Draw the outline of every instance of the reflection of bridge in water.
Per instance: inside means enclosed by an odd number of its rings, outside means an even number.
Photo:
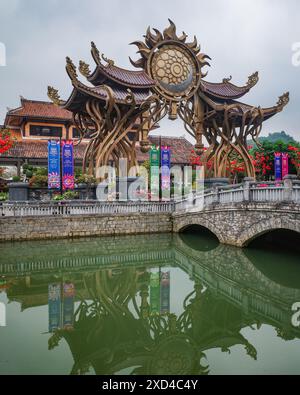
[[[48,299],[46,284],[58,277],[72,279],[78,283],[77,287],[83,287],[82,276],[86,273],[95,273],[100,270],[133,268],[137,269],[141,268],[171,266],[179,267],[187,273],[194,282],[204,284],[216,298],[224,298],[230,303],[242,310],[244,317],[255,316],[260,322],[267,323],[283,331],[288,337],[299,336],[300,330],[291,326],[292,306],[296,301],[300,301],[300,289],[279,284],[268,277],[255,267],[255,261],[251,262],[242,249],[219,245],[208,251],[198,251],[189,246],[177,235],[160,235],[152,236],[147,240],[142,236],[136,236],[133,243],[134,236],[85,240],[83,244],[81,241],[59,241],[55,243],[55,251],[53,242],[33,243],[21,243],[18,249],[6,249],[4,263],[0,262],[0,274],[4,276],[14,284],[8,292],[9,299],[21,301],[23,308],[46,304]]]

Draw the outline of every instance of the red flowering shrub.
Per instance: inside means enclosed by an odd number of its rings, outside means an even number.
[[[14,139],[12,138],[10,133],[8,130],[4,129],[0,129],[0,155],[4,153],[13,147],[14,143]]]

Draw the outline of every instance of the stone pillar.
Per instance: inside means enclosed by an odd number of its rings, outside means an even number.
[[[245,177],[244,180],[243,188],[244,196],[244,201],[249,202],[251,200],[251,196],[250,191],[251,183],[255,181],[254,178],[250,177]]]
[[[213,204],[219,204],[220,200],[219,202],[219,188],[218,186],[214,186],[212,189],[213,195]]]
[[[9,201],[28,201],[29,199],[29,184],[25,183],[17,182],[19,183],[11,183],[8,185],[9,189]]]
[[[286,175],[284,178],[284,201],[291,202],[292,200],[293,184],[293,180],[297,180],[297,176],[295,175]]]

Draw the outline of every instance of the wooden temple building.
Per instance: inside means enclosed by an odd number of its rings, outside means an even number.
[[[72,117],[72,113],[55,105],[51,102],[47,102],[34,100],[29,100],[21,97],[20,106],[15,109],[11,109],[7,112],[4,123],[4,128],[10,130],[11,134],[16,140],[14,147],[0,156],[0,166],[17,166],[19,174],[22,165],[26,163],[37,166],[47,166],[48,160],[48,151],[47,142],[49,138],[58,139],[72,139],[77,143],[80,135],[73,122]],[[172,162],[177,165],[183,166],[189,164],[191,151],[193,147],[191,143],[183,137],[161,137],[161,144],[170,146],[172,151]],[[74,147],[75,165],[80,168],[83,162],[84,154],[90,140],[90,136],[86,135],[82,142]],[[149,159],[149,155],[140,151],[139,146],[136,146],[136,153],[139,165]],[[151,144],[159,145],[160,141],[160,137],[150,136]]]

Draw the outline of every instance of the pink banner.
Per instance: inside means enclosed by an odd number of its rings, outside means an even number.
[[[282,178],[289,174],[289,155],[287,153],[283,153],[282,156]]]

